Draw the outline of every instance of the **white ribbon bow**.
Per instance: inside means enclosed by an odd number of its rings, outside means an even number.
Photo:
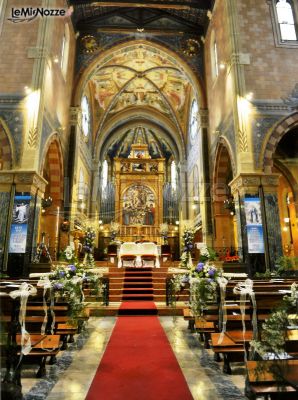
[[[224,338],[224,334],[226,330],[227,318],[227,312],[225,306],[225,302],[226,288],[228,281],[225,277],[218,277],[217,280],[218,283],[220,288],[220,311],[219,309],[220,315],[220,319],[219,321],[221,329],[221,333],[218,340],[218,344],[220,344]]]
[[[33,286],[24,282],[20,286],[18,290],[15,290],[9,293],[9,296],[14,299],[20,296],[20,302],[19,321],[21,328],[21,353],[26,355],[30,352],[32,347],[31,344],[30,334],[26,331],[25,326],[26,309],[28,298],[29,296],[33,296],[37,294],[37,289]]]
[[[54,303],[54,297],[52,293],[52,282],[50,281],[48,276],[42,276],[38,282],[37,285],[39,287],[43,287],[43,307],[45,315],[43,323],[41,329],[41,334],[43,335],[45,334],[46,326],[48,321],[48,317],[47,306],[45,296],[48,289],[50,292],[50,310],[52,318],[51,330],[51,334],[55,333],[54,332],[55,322],[55,314],[53,309]]]
[[[253,281],[249,279],[247,279],[243,282],[241,282],[237,283],[233,290],[234,295],[235,294],[239,294],[240,296],[240,308],[242,317],[243,335],[243,339],[245,344],[245,333],[246,329],[245,322],[245,306],[246,296],[249,295],[251,299],[253,307],[253,316],[252,320],[253,330],[253,339],[256,340],[257,338],[258,331],[257,324],[257,317],[256,315],[257,309],[255,297],[255,294],[253,290]],[[246,350],[245,352],[245,362],[246,360]]]

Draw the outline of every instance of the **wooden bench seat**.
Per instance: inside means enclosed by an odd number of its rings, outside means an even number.
[[[60,335],[39,335],[31,334],[30,336],[31,344],[32,348],[29,354],[23,356],[23,361],[30,359],[31,364],[33,357],[39,361],[39,368],[37,372],[36,377],[42,377],[46,375],[46,368],[45,366],[47,357],[51,357],[53,364],[54,357],[59,353],[60,347]],[[21,346],[21,335],[16,335],[16,339],[17,345]],[[19,350],[18,355],[21,354]]]
[[[268,361],[247,361],[246,366],[247,371],[246,394],[251,400],[261,395],[268,399],[269,394],[271,399],[278,395],[280,399],[297,399],[298,379],[298,360],[272,360]],[[271,371],[272,367],[279,368],[279,373],[274,375]],[[264,371],[264,372],[257,371],[260,366],[260,362]]]
[[[224,359],[223,372],[231,375],[231,370],[230,363],[237,361],[244,361],[244,348],[243,341],[244,343],[243,337],[240,339],[242,332],[238,331],[235,337],[231,336],[233,330],[223,334],[223,340],[219,343],[221,333],[211,333],[211,345],[213,350],[215,354],[222,354]],[[252,334],[250,331],[246,331],[245,336],[245,340],[247,341],[251,340]]]

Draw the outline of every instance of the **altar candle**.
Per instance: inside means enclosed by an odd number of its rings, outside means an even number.
[[[60,211],[60,207],[57,207],[57,214],[56,229],[56,238],[58,238],[59,232],[59,221]]]

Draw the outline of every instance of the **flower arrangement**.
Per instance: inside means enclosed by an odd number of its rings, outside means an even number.
[[[160,234],[163,238],[164,239],[164,243],[167,244],[168,236],[168,232],[169,228],[167,223],[163,223],[161,224],[160,225]]]
[[[94,258],[92,253],[93,253],[95,238],[96,238],[96,234],[95,230],[91,227],[87,227],[84,236],[84,240],[83,249],[85,252],[84,264],[91,269],[94,265]]]
[[[200,254],[199,261],[202,262],[211,261],[215,261],[217,257],[216,256],[216,251],[211,248],[205,245],[200,248]]]
[[[119,232],[120,224],[114,221],[111,221],[109,230],[110,230],[111,239],[112,243],[115,239],[118,232]]]
[[[70,320],[74,320],[84,312],[85,307],[83,290],[82,288],[83,282],[88,282],[97,297],[102,294],[103,286],[101,283],[102,274],[95,274],[87,270],[83,264],[76,263],[65,266],[59,265],[50,276],[55,297],[60,297],[67,301],[70,307],[69,310],[69,314]]]
[[[180,268],[182,268],[191,269],[193,264],[192,265],[191,252],[194,247],[193,243],[195,231],[196,230],[192,227],[185,227],[183,234],[183,248],[180,260]]]
[[[196,267],[192,269],[190,276],[190,302],[192,311],[195,316],[202,316],[204,308],[209,301],[215,301],[217,293],[217,279],[222,275],[222,271],[218,269],[213,265],[208,262],[204,264],[203,262],[199,262]]]

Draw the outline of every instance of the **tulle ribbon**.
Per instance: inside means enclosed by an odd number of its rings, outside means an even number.
[[[18,290],[15,290],[9,293],[9,296],[14,299],[20,297],[20,302],[19,321],[21,328],[21,354],[28,355],[32,348],[31,343],[31,339],[29,334],[26,330],[25,324],[26,312],[28,297],[36,295],[37,291],[35,287],[30,284],[23,282],[20,286]]]
[[[228,281],[225,277],[218,277],[217,280],[218,283],[220,288],[220,299],[219,320],[219,328],[221,329],[221,333],[218,340],[219,345],[222,341],[224,337],[224,333],[226,332],[227,316],[227,312],[225,306],[225,302],[226,288]]]
[[[253,281],[249,279],[247,279],[243,282],[241,282],[237,283],[233,290],[234,295],[235,294],[239,294],[240,296],[240,307],[242,318],[243,335],[244,345],[245,343],[245,334],[246,330],[245,321],[245,309],[247,294],[250,298],[253,306],[252,327],[253,325],[253,339],[257,339],[258,332],[257,323],[257,315],[256,317],[257,309],[255,297],[255,294],[253,290]],[[246,353],[246,349],[245,352],[245,360],[247,360]],[[245,345],[244,348],[245,350]]]

